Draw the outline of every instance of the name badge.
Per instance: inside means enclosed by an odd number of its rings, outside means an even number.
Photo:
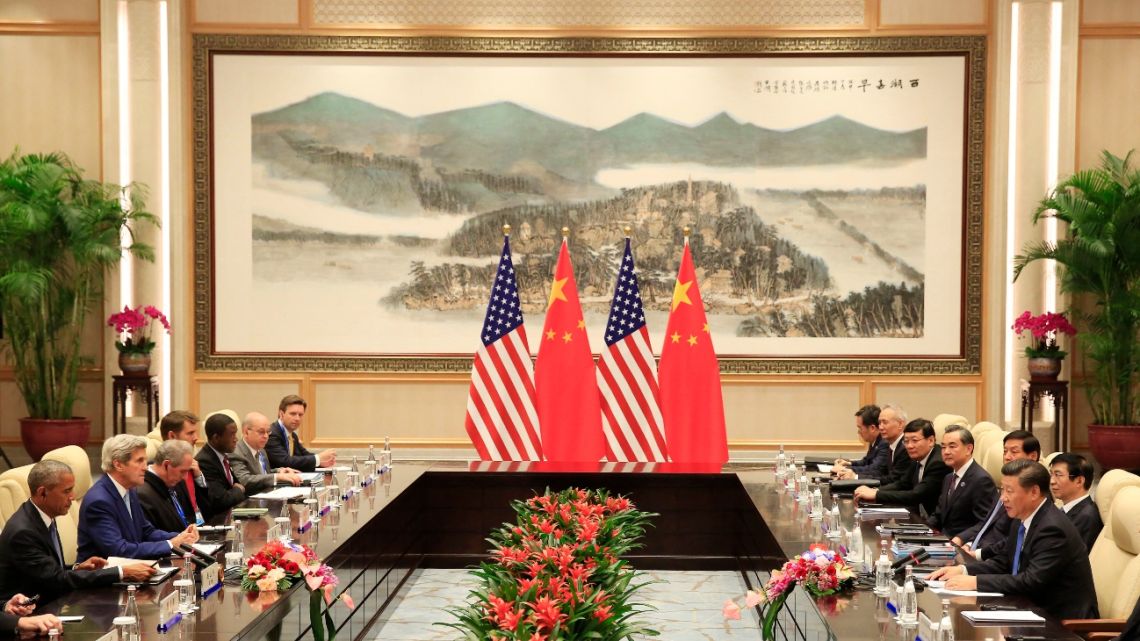
[[[215,562],[204,568],[200,571],[202,597],[204,598],[221,587],[222,575],[221,566]]]
[[[165,632],[178,623],[180,619],[179,612],[179,592],[176,590],[160,600],[159,605],[159,614],[160,620],[158,630],[161,632]]]

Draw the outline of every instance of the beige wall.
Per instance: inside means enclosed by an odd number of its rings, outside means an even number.
[[[765,35],[911,33],[989,33],[990,9],[988,0],[949,2],[938,0],[834,0],[821,10],[818,2],[785,0],[763,3],[735,3],[662,0],[647,7],[644,3],[569,3],[552,0],[520,0],[487,4],[454,3],[448,0],[366,3],[337,0],[259,0],[256,13],[245,3],[196,0],[187,13],[190,32],[339,33],[431,33],[512,32],[548,34],[629,32],[641,29],[741,35]],[[451,447],[459,453],[470,447],[463,426],[468,377],[464,375],[400,376],[389,374],[299,372],[297,376],[192,371],[186,403],[203,413],[226,406],[241,412],[254,409],[269,413],[281,394],[299,392],[311,403],[302,433],[318,446],[364,445],[390,435],[397,445],[430,448]],[[913,406],[912,415],[951,412],[976,420],[984,417],[984,375],[944,377],[849,376],[844,377],[770,376],[725,376],[723,391],[728,433],[732,450],[770,449],[783,442],[801,449],[856,448],[852,414],[863,403],[892,400]],[[183,288],[180,297],[192,302],[191,292]],[[185,339],[179,344],[188,350],[193,346]]]
[[[102,128],[100,43],[97,0],[4,0],[0,2],[0,97],[0,155],[6,158],[17,146],[22,153],[64,151],[92,178],[102,178]],[[108,336],[103,332],[101,307],[96,307],[87,321],[83,343],[86,353],[94,358],[96,366],[82,372],[76,414],[92,418],[92,442],[103,440],[105,399],[110,386],[104,383],[103,352]],[[19,419],[27,413],[6,360],[0,364],[0,443],[19,442]]]

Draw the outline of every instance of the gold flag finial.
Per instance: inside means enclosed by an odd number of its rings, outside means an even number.
[[[511,230],[511,226],[508,224],[504,224],[502,227],[503,233],[504,235],[509,237]]]
[[[563,226],[561,229],[563,239],[565,239],[568,237],[570,230],[568,226]]]
[[[685,226],[684,228],[683,226],[683,234],[687,240],[691,233],[691,229],[689,226]]]
[[[630,225],[625,225],[623,229],[625,234],[626,238],[629,238],[631,236],[632,228]]]

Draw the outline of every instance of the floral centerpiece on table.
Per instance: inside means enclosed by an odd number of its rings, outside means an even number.
[[[786,562],[781,569],[773,572],[762,590],[749,590],[742,599],[744,607],[761,607],[762,635],[765,640],[773,640],[776,617],[797,584],[816,599],[835,595],[853,586],[856,576],[841,556],[830,550],[812,549]],[[741,619],[741,604],[736,598],[725,601],[722,611],[725,621]]]
[[[335,638],[336,631],[329,612],[325,606],[332,605],[334,588],[338,585],[338,579],[330,566],[321,563],[315,552],[307,546],[282,543],[278,541],[271,541],[248,559],[242,573],[241,588],[251,594],[284,591],[303,579],[310,592],[310,620],[314,636],[319,641],[330,641]],[[350,609],[355,606],[349,593],[345,591],[335,598],[344,602]]]
[[[479,583],[463,607],[448,610],[458,621],[439,623],[463,632],[463,639],[485,641],[529,640],[534,641],[619,641],[635,635],[657,636],[657,631],[644,628],[635,618],[649,607],[633,601],[636,591],[646,584],[636,582],[639,574],[620,557],[637,547],[652,515],[638,510],[628,498],[610,495],[604,490],[570,489],[556,493],[548,490],[542,495],[511,503],[517,517],[516,524],[505,524],[490,535],[492,560],[471,571]]]
[[[1027,331],[1031,337],[1031,342],[1025,349],[1025,355],[1029,358],[1039,358],[1062,359],[1068,354],[1061,349],[1057,341],[1059,334],[1071,336],[1077,335],[1077,330],[1067,319],[1064,314],[1048,312],[1035,316],[1026,310],[1022,315],[1017,318],[1011,327],[1019,338],[1024,337]]]
[[[155,343],[150,336],[152,325],[156,321],[163,326],[168,335],[171,331],[171,326],[166,316],[154,306],[148,305],[134,307],[124,306],[123,310],[110,315],[107,320],[107,325],[113,327],[118,337],[114,344],[120,353],[129,354],[148,354],[155,348]]]

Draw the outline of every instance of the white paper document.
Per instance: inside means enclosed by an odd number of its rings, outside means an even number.
[[[833,468],[833,465],[825,464],[818,464],[817,467],[819,472],[825,474],[830,474]]]
[[[223,545],[219,543],[203,543],[199,542],[194,544],[193,547],[197,550],[208,556],[213,556]]]
[[[300,498],[308,496],[311,491],[309,488],[287,486],[254,495],[249,498],[280,500],[287,500],[295,498]]]
[[[972,622],[979,623],[993,623],[1002,624],[1007,623],[1030,624],[1044,624],[1046,619],[1028,610],[1003,610],[987,611],[980,610],[976,611],[963,611],[961,614]]]

